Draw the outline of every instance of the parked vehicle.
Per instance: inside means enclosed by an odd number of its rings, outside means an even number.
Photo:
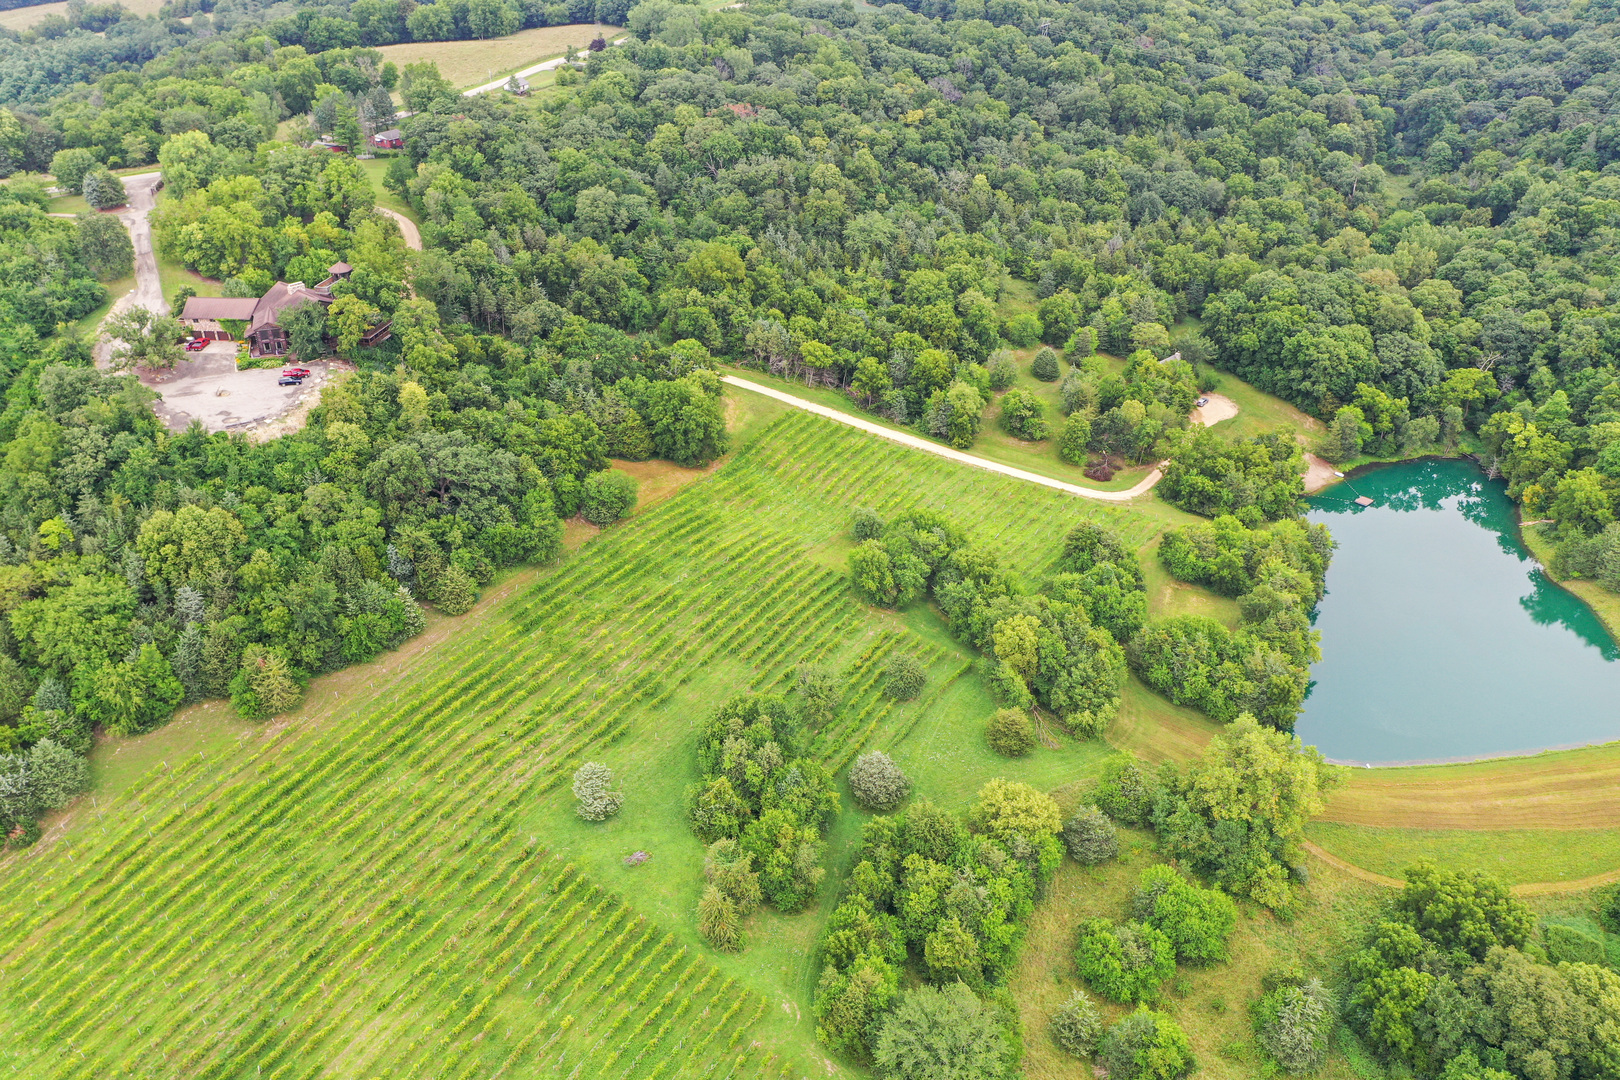
[[[278,385],[283,386],[300,386],[303,380],[302,377],[283,375],[278,379]]]
[[[309,376],[311,372],[310,368],[299,366],[290,366],[283,369],[283,376],[301,379]]]
[[[186,351],[192,352],[205,350],[209,342],[204,338],[193,338],[186,341],[184,346]]]
[[[1209,403],[1209,397],[1200,397],[1195,404],[1199,407],[1203,407]]]

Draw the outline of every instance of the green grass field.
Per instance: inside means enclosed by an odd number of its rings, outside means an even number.
[[[1152,469],[1151,463],[1121,471],[1109,482],[1096,482],[1086,477],[1082,469],[1064,462],[1057,456],[1056,439],[1064,419],[1059,409],[1056,384],[1043,383],[1028,374],[1028,364],[1034,350],[1022,350],[1020,354],[1021,373],[1018,384],[1034,391],[1041,400],[1052,431],[1051,438],[1031,443],[1016,439],[1001,429],[998,420],[1000,413],[999,394],[986,410],[980,433],[969,452],[986,459],[1073,484],[1105,491],[1129,489],[1146,476]],[[932,438],[916,429],[892,423],[859,409],[843,391],[827,387],[808,387],[799,381],[777,377],[753,369],[737,367],[729,369],[729,373],[859,417],[866,421],[923,438]]]
[[[392,159],[390,155],[356,161],[370,181],[377,206],[392,210],[419,224],[415,211],[408,202],[392,192],[384,184],[384,177]]]
[[[772,420],[722,468],[619,527],[605,531],[484,616],[440,624],[396,657],[339,675],[345,694],[315,690],[302,713],[260,730],[226,720],[219,705],[119,749],[120,763],[97,766],[106,783],[14,864],[0,891],[0,953],[9,976],[0,992],[0,1026],[17,1063],[41,1076],[114,1075],[154,1052],[180,1075],[303,1075],[320,1064],[341,1075],[488,1074],[510,1060],[584,1066],[579,1075],[804,1075],[818,1057],[808,1016],[813,944],[838,882],[835,864],[816,913],[755,916],[748,953],[720,958],[701,946],[689,925],[701,878],[701,849],[680,814],[697,722],[732,692],[779,687],[799,661],[820,660],[847,675],[846,704],[813,749],[835,767],[866,745],[890,749],[930,797],[961,807],[988,778],[1008,774],[1051,789],[1085,776],[1106,748],[1072,743],[1009,763],[985,748],[978,731],[993,705],[933,614],[872,612],[849,595],[841,569],[849,507],[858,500],[886,512],[918,503],[950,511],[1034,574],[1054,558],[1063,533],[1082,517],[1106,521],[1140,544],[1162,527],[1157,517],[1090,503],[922,456],[796,412]],[[622,779],[626,807],[615,821],[592,827],[573,817],[566,781],[585,756],[607,761]],[[913,652],[929,665],[930,687],[916,703],[896,704],[876,694],[875,675],[895,651]],[[843,852],[860,818],[847,812],[833,830],[831,851]],[[622,864],[637,849],[653,856],[640,868]]]
[[[1512,884],[1576,881],[1601,875],[1620,868],[1620,831],[1599,828],[1566,830],[1529,828],[1517,830],[1418,829],[1377,828],[1317,820],[1308,827],[1307,837],[1332,853],[1364,869],[1399,879],[1406,868],[1423,859],[1456,869],[1483,869]]]
[[[531,65],[564,54],[565,50],[585,48],[599,34],[609,40],[622,33],[622,28],[601,24],[575,24],[527,29],[505,37],[482,40],[404,43],[379,47],[385,60],[392,61],[402,68],[405,64],[429,61],[437,63],[440,74],[458,89],[465,89],[498,79]]]
[[[926,604],[895,613],[862,606],[844,581],[850,508],[862,504],[885,514],[918,505],[946,511],[1033,579],[1046,571],[1074,523],[1098,520],[1141,547],[1182,516],[1152,498],[1126,507],[1095,503],[921,454],[739,390],[726,403],[739,449],[709,471],[637,466],[647,498],[632,520],[599,532],[577,528],[559,565],[508,573],[468,617],[440,619],[398,652],[316,681],[300,711],[262,727],[234,720],[221,702],[192,708],[155,734],[97,746],[96,791],[50,821],[40,844],[7,860],[0,885],[0,1033],[16,1072],[45,1077],[573,1076],[618,1078],[863,1076],[864,1070],[825,1057],[813,1038],[814,951],[863,816],[847,806],[830,830],[828,878],[809,912],[753,915],[742,955],[716,955],[696,936],[692,914],[702,882],[702,847],[683,822],[698,725],[735,692],[783,688],[800,662],[822,663],[844,676],[844,701],[810,751],[835,770],[865,747],[889,751],[929,799],[960,809],[994,776],[1028,781],[1071,805],[1084,797],[1109,746],[1067,740],[1011,761],[985,747],[981,727],[994,707],[963,649]],[[1292,958],[1326,974],[1329,960],[1381,891],[1315,861],[1306,910],[1293,925],[1247,910],[1229,964],[1182,972],[1166,994],[1212,1076],[1255,1075],[1246,1011],[1265,969]],[[1094,871],[1066,864],[1038,909],[1013,984],[1025,1016],[1030,1076],[1082,1076],[1045,1043],[1044,1016],[1074,981],[1070,934],[1079,918],[1116,908],[1151,855],[1149,839],[1134,835],[1122,864]],[[1172,708],[1132,680],[1112,741],[1182,757],[1214,728],[1203,717]],[[584,759],[612,766],[626,798],[616,819],[589,825],[574,816],[567,781]],[[877,693],[878,673],[899,652],[922,659],[930,681],[917,701],[897,703]],[[1219,602],[1153,577],[1154,603],[1230,615]],[[1349,1045],[1324,1074],[1375,1076]]]

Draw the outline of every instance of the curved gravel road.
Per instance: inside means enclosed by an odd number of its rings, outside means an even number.
[[[1034,483],[1085,498],[1111,502],[1125,502],[1149,492],[1162,477],[1162,469],[1156,468],[1132,488],[1120,491],[1105,491],[1083,487],[984,459],[907,433],[890,429],[837,410],[804,400],[787,393],[733,376],[723,376],[722,381],[730,385],[755,392],[804,410],[906,446],[978,468]]]
[[[417,225],[407,217],[393,210],[378,206],[375,211],[392,219],[397,223],[401,231],[403,239],[409,249],[419,251],[423,250],[422,239]]]

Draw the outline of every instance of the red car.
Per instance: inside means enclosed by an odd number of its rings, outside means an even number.
[[[303,378],[308,377],[311,373],[310,368],[299,366],[290,366],[283,369],[283,376],[295,378]]]
[[[185,347],[186,351],[201,351],[205,349],[209,343],[207,339],[201,338],[195,338],[185,341]]]

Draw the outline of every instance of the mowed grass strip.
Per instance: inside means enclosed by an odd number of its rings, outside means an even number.
[[[1620,869],[1620,831],[1609,829],[1571,830],[1524,829],[1514,830],[1398,829],[1350,825],[1318,820],[1307,828],[1308,837],[1327,851],[1359,867],[1400,880],[1407,868],[1424,859],[1454,869],[1483,869],[1514,885],[1587,883],[1587,879],[1609,875]]]
[[[1600,746],[1462,764],[1379,769],[1347,769],[1343,782],[1329,794],[1324,819],[1342,824],[1403,828],[1495,830],[1521,829],[1586,830],[1620,825],[1620,742]]]

